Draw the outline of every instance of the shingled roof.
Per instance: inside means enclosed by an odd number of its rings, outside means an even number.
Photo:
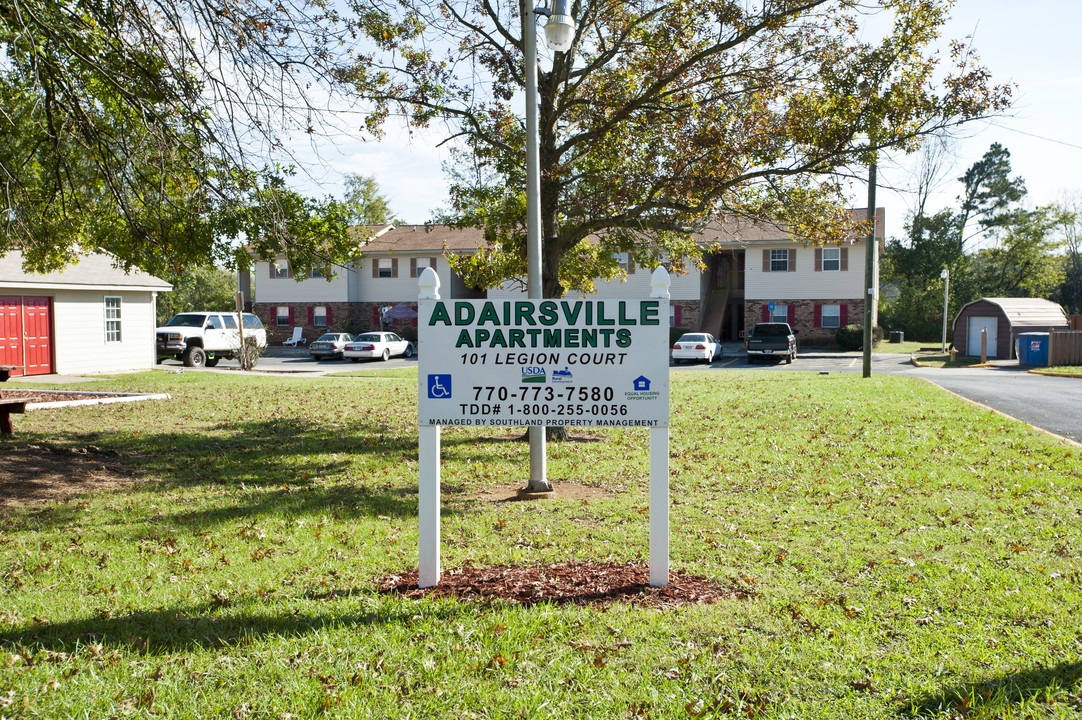
[[[127,272],[115,266],[115,259],[108,254],[96,253],[81,257],[77,262],[60,271],[41,274],[25,272],[22,267],[23,254],[17,250],[0,257],[0,289],[86,289],[119,288],[160,292],[172,290],[172,285],[156,277],[137,269]]]
[[[699,234],[699,242],[708,244],[716,242],[720,244],[741,246],[753,244],[759,244],[800,241],[800,238],[794,238],[785,227],[773,223],[752,221],[744,218],[732,217],[718,223],[710,225]],[[876,208],[876,238],[881,241],[885,238],[885,208]],[[867,217],[867,208],[856,208],[849,211],[855,221],[864,222]],[[857,242],[864,240],[864,236],[852,238]],[[814,242],[816,238],[809,238],[809,242]]]
[[[363,246],[364,253],[383,253],[387,252],[404,253],[441,252],[445,250],[458,251],[476,251],[486,245],[482,230],[475,228],[458,228],[446,225],[401,225],[403,226],[377,227],[371,228],[377,235]]]

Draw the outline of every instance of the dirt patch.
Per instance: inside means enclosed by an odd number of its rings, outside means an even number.
[[[650,587],[648,568],[640,563],[584,562],[542,567],[527,567],[459,568],[443,572],[438,586],[422,589],[418,587],[417,572],[389,576],[376,580],[380,592],[410,598],[436,597],[485,602],[504,601],[527,605],[543,603],[597,607],[620,602],[655,608],[668,608],[691,605],[705,605],[728,599],[741,599],[749,596],[745,590],[720,584],[700,576],[694,576],[675,571],[670,572],[668,585],[664,587]]]
[[[89,492],[118,487],[133,482],[134,472],[123,464],[118,453],[91,446],[76,449],[54,448],[33,445],[25,447],[6,447],[0,442],[0,507],[14,507],[35,505],[51,501],[61,502]]]
[[[568,480],[557,480],[549,479],[550,484],[554,487],[554,496],[550,499],[564,499],[576,501],[586,501],[604,498],[612,494],[610,489],[579,484]],[[511,502],[526,501],[518,496],[518,491],[528,485],[525,479],[516,484],[485,487],[475,490],[470,494],[470,498],[484,502]]]

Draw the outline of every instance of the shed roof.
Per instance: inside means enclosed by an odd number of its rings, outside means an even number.
[[[113,256],[102,253],[94,253],[81,257],[73,264],[59,271],[41,274],[25,272],[22,267],[23,255],[20,251],[12,251],[0,258],[0,292],[20,289],[39,290],[72,289],[122,289],[160,292],[172,290],[172,285],[161,279],[137,269],[126,272],[116,266]]]
[[[1012,327],[1069,327],[1069,320],[1063,308],[1059,305],[1049,300],[1038,298],[982,298],[966,305],[959,312],[959,316],[971,305],[978,302],[986,302],[999,306],[1010,323]]]

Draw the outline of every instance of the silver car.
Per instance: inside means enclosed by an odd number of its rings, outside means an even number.
[[[343,352],[346,345],[350,342],[354,340],[354,336],[347,333],[325,333],[309,345],[310,354],[314,359],[319,360],[330,358],[335,358],[339,359],[343,358]]]

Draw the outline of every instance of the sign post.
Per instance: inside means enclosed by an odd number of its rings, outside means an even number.
[[[491,426],[640,427],[650,429],[650,584],[667,585],[668,565],[669,276],[665,268],[657,268],[651,278],[652,295],[647,300],[441,300],[437,274],[428,267],[419,279],[418,328],[419,356],[418,406],[420,466],[419,532],[420,584],[424,588],[439,583],[439,426]]]

